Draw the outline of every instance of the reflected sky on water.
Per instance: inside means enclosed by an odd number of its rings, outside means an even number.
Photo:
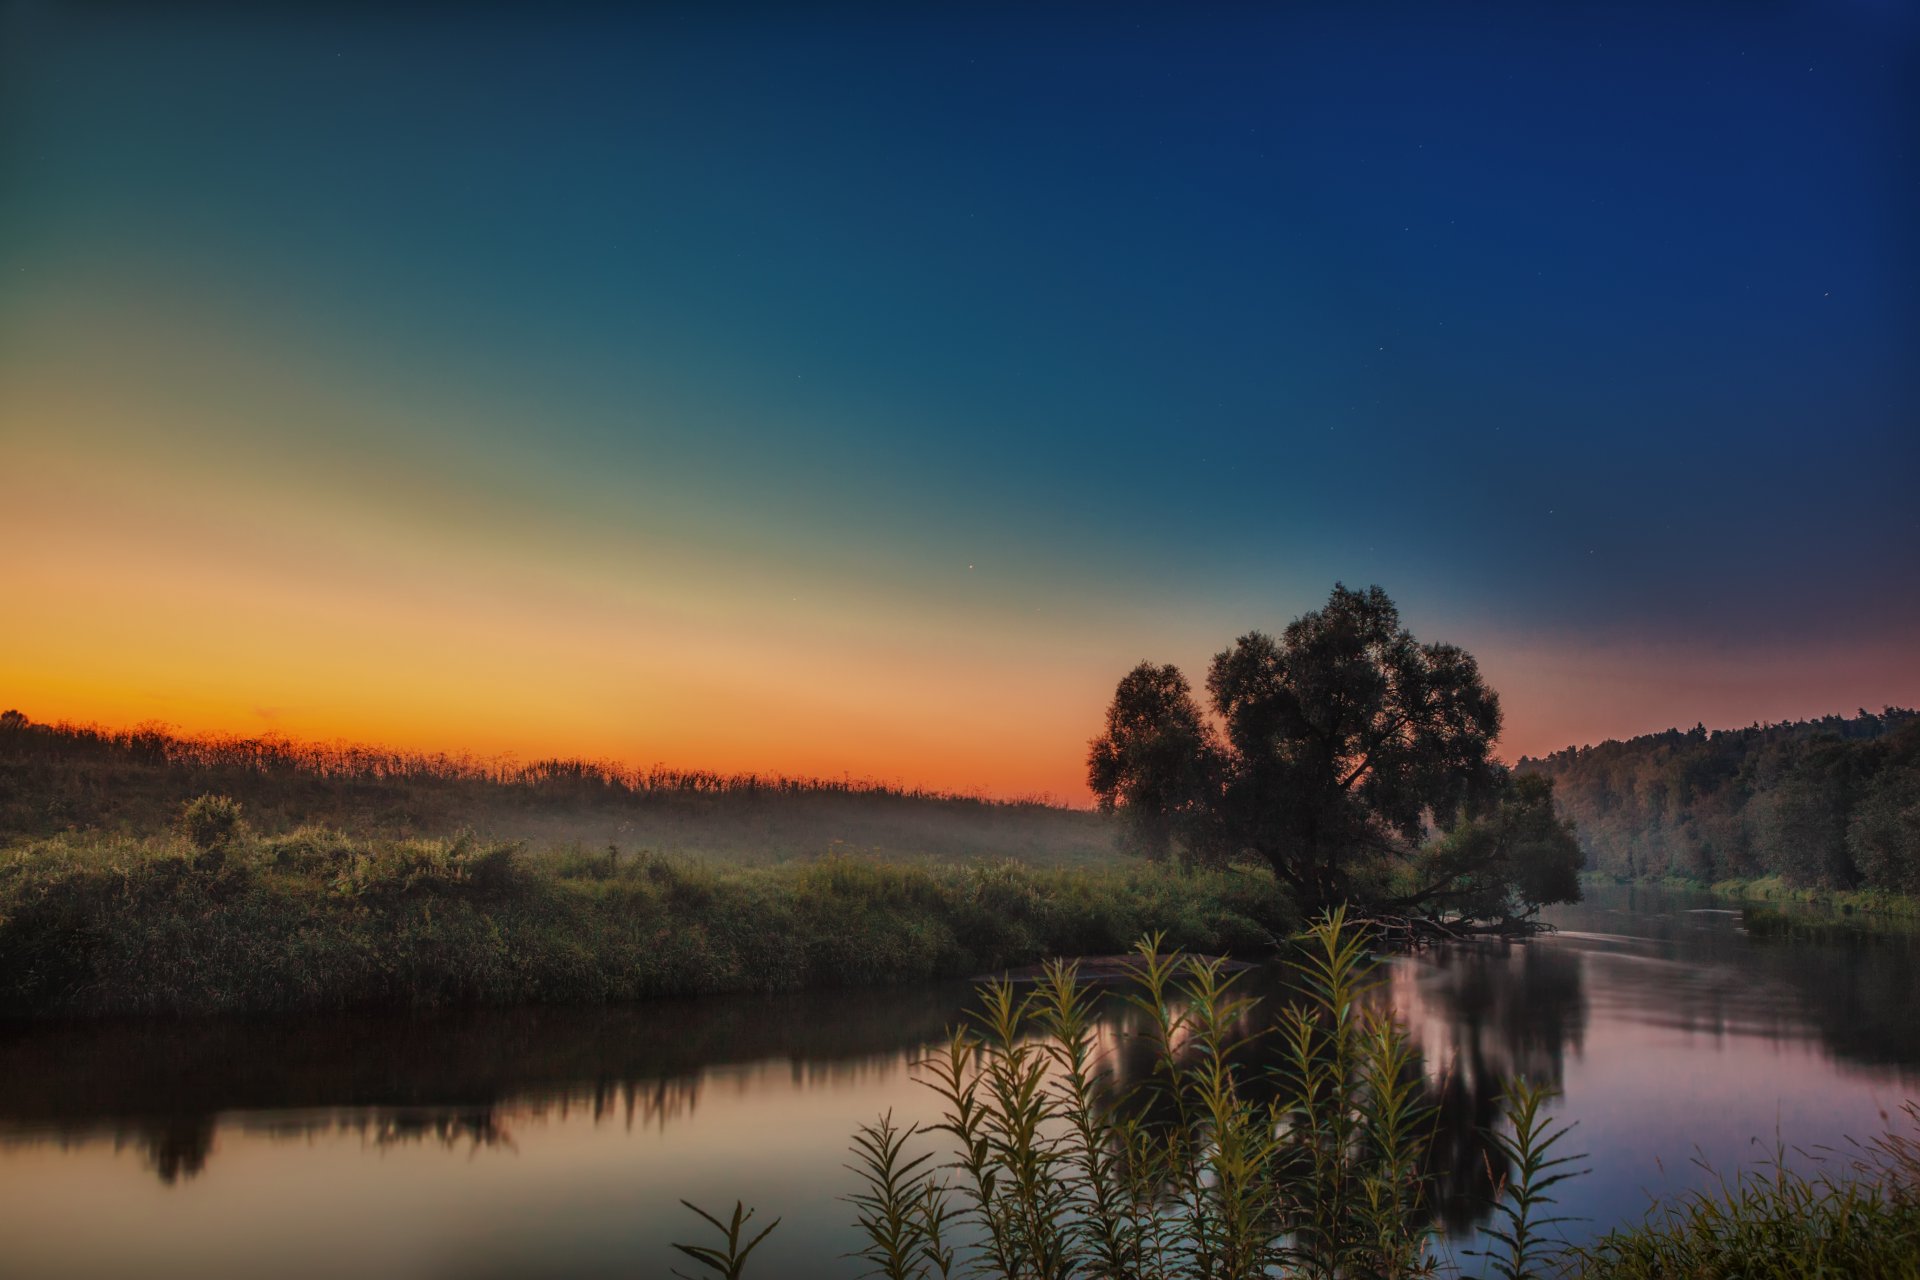
[[[969,989],[955,987],[661,1003],[628,1008],[507,1010],[426,1017],[354,1017],[12,1027],[0,1033],[0,1271],[9,1276],[624,1277],[667,1273],[669,1240],[691,1235],[680,1197],[718,1208],[738,1197],[784,1220],[765,1253],[780,1277],[853,1276],[844,1146],[854,1127],[891,1108],[901,1118],[933,1118],[935,1105],[908,1065],[966,1009]],[[1769,1156],[1777,1142],[1808,1149],[1878,1132],[1883,1114],[1920,1092],[1920,947],[1912,936],[1819,943],[1749,939],[1720,904],[1676,894],[1612,888],[1554,916],[1561,933],[1529,944],[1471,943],[1393,959],[1385,991],[1420,1044],[1441,1120],[1435,1148],[1439,1218],[1460,1248],[1484,1213],[1491,1172],[1481,1128],[1496,1117],[1499,1088],[1516,1074],[1555,1081],[1591,1170],[1566,1195],[1580,1236],[1641,1212],[1649,1195],[1703,1184],[1696,1157],[1727,1171]],[[1244,981],[1271,992],[1277,975],[1254,971]]]

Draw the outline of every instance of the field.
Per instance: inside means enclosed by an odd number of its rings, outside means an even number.
[[[362,838],[450,837],[466,831],[483,840],[518,840],[533,848],[622,849],[756,866],[842,853],[893,860],[961,861],[1002,857],[1044,867],[1103,866],[1115,861],[1112,823],[1097,813],[1034,800],[1005,801],[909,789],[874,781],[802,779],[652,768],[641,771],[595,760],[546,760],[526,764],[453,755],[406,753],[341,744],[310,744],[272,738],[181,737],[157,728],[114,732],[85,727],[36,724],[12,711],[0,716],[0,841],[84,831],[145,838],[172,828],[184,803],[206,793],[238,800],[253,831],[275,835],[316,823]]]
[[[857,783],[648,771],[570,760],[521,765],[254,739],[188,739],[157,731],[111,732],[0,719],[0,1012],[15,1015],[222,1012],[586,1002],[963,978],[1052,956],[1122,952],[1145,931],[1166,931],[1170,945],[1212,951],[1269,949],[1298,924],[1292,904],[1264,871],[1183,875],[1119,854],[1101,815],[1037,802],[1002,802]]]

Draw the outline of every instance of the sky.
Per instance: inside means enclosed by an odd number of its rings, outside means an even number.
[[[1385,587],[1417,637],[1467,646],[1504,700],[1506,758],[1679,725],[1731,726],[1920,700],[1920,10],[1887,1],[1622,5],[674,5],[0,4],[0,701],[34,717],[470,751],[870,779],[1085,803],[1084,754],[1119,676],[1141,659],[1179,663],[1198,684],[1214,651],[1322,604],[1334,582]]]

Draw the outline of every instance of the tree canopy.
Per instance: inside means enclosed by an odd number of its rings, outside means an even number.
[[[1890,706],[1879,712],[1710,731],[1701,726],[1568,749],[1517,767],[1555,780],[1560,803],[1576,820],[1588,862],[1604,872],[1631,877],[1676,875],[1709,882],[1730,877],[1780,876],[1794,886],[1920,894],[1920,712]]]
[[[1278,638],[1250,631],[1214,657],[1205,683],[1212,717],[1204,713],[1178,668],[1143,663],[1120,680],[1103,732],[1089,747],[1089,783],[1103,810],[1120,813],[1132,843],[1146,854],[1213,863],[1252,857],[1264,862],[1311,907],[1359,898],[1383,904],[1507,915],[1577,895],[1578,852],[1568,831],[1553,816],[1550,788],[1518,788],[1491,753],[1502,722],[1499,703],[1470,654],[1450,644],[1418,642],[1402,624],[1393,602],[1376,586],[1358,592],[1337,584],[1324,608],[1298,617]],[[1565,862],[1564,874],[1521,875],[1520,864],[1530,859]],[[1488,877],[1498,877],[1507,894],[1493,893]]]

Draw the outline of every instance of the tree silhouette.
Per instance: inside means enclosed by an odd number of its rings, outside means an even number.
[[[1444,873],[1440,884],[1409,877],[1416,852],[1431,828],[1450,833],[1465,820],[1492,817],[1514,788],[1490,752],[1501,725],[1500,705],[1469,654],[1454,645],[1418,642],[1402,625],[1393,603],[1378,586],[1358,592],[1336,584],[1326,606],[1292,622],[1278,638],[1251,631],[1213,659],[1206,682],[1214,721],[1204,716],[1179,670],[1144,663],[1122,679],[1108,712],[1106,732],[1090,744],[1088,781],[1103,810],[1120,812],[1135,844],[1152,853],[1178,849],[1190,861],[1216,863],[1249,856],[1262,860],[1311,907],[1357,898],[1437,906],[1451,880],[1471,869],[1483,877],[1513,861],[1514,842],[1496,832],[1461,844],[1452,863],[1428,857],[1424,869]],[[1541,797],[1531,793],[1516,798],[1536,817]]]

